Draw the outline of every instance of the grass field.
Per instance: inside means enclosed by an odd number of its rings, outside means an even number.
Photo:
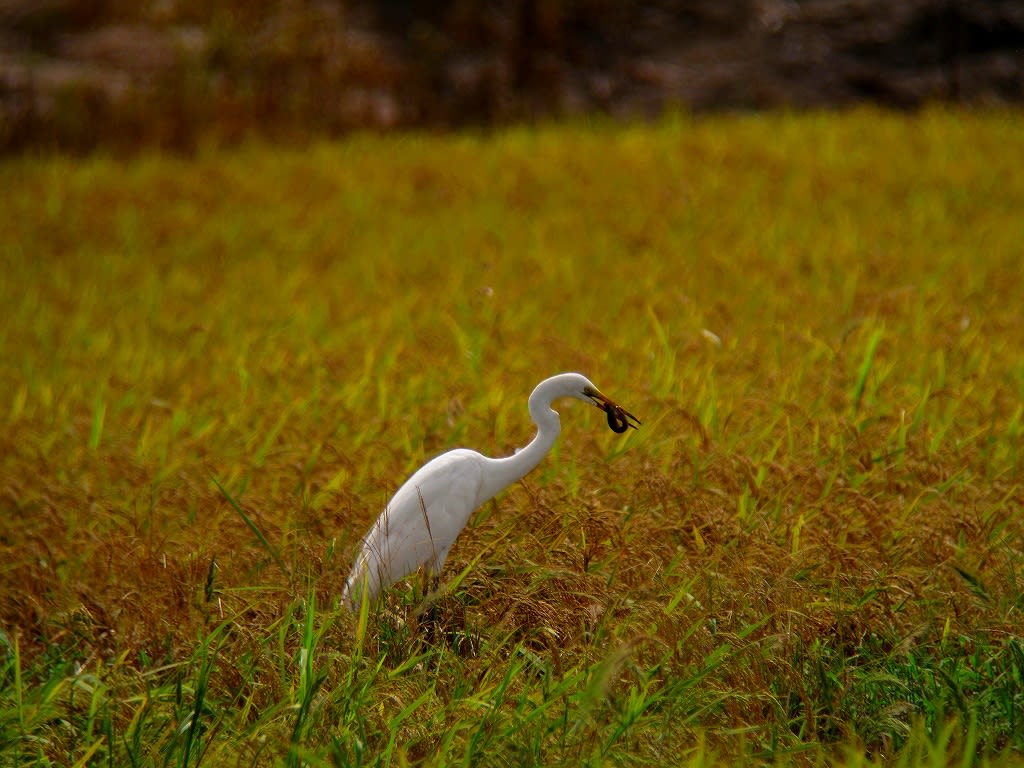
[[[515,130],[490,137],[367,137],[290,149],[255,146],[182,158],[7,159],[0,167],[0,526],[0,765],[533,765],[1024,764],[1024,280],[1024,121],[1018,113],[932,111],[913,116],[874,112],[669,119],[655,127],[573,126]],[[638,432],[615,436],[595,409],[564,403],[561,441],[535,472],[477,512],[448,559],[433,633],[417,619],[422,580],[398,586],[360,618],[337,602],[357,542],[402,480],[428,457],[459,444],[503,456],[532,437],[525,399],[540,378],[577,369],[645,422]]]

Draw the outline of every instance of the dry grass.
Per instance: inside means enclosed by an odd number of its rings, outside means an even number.
[[[1022,329],[1019,306],[1024,140],[1018,115],[933,112],[914,117],[861,113],[672,121],[654,129],[587,127],[513,132],[494,137],[359,139],[296,152],[257,148],[189,160],[17,160],[0,167],[0,227],[7,279],[0,283],[0,496],[2,505],[0,748],[7,763],[332,763],[640,764],[842,760],[854,766],[901,756],[904,764],[1015,755],[1024,747],[1022,603]],[[578,369],[645,421],[638,433],[616,437],[591,408],[566,406],[560,443],[539,469],[477,514],[451,554],[433,636],[415,620],[421,584],[394,590],[366,616],[353,617],[336,603],[355,544],[398,483],[426,457],[458,444],[501,455],[530,438],[524,399],[538,378]]]

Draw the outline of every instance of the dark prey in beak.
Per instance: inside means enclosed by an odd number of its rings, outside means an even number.
[[[586,393],[598,408],[606,412],[608,425],[615,432],[619,434],[626,432],[630,428],[637,428],[641,423],[636,417],[606,396],[598,392]]]

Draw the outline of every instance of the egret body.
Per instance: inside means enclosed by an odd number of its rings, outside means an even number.
[[[585,377],[577,373],[563,373],[544,380],[533,391],[528,400],[529,414],[539,430],[532,441],[509,457],[490,458],[468,449],[451,450],[433,459],[418,470],[399,488],[364,538],[344,590],[344,596],[353,608],[357,606],[365,588],[367,600],[374,600],[383,589],[423,567],[439,577],[450,549],[474,511],[501,491],[530,472],[549,451],[560,431],[560,415],[550,407],[556,399],[572,397],[585,401],[606,412],[609,426],[618,433],[639,425],[639,420],[604,395]]]

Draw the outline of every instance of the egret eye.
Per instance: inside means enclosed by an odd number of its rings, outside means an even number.
[[[607,412],[607,421],[610,428],[613,432],[620,434],[626,431],[629,426],[626,416],[623,413],[621,408],[612,407],[608,407]]]

